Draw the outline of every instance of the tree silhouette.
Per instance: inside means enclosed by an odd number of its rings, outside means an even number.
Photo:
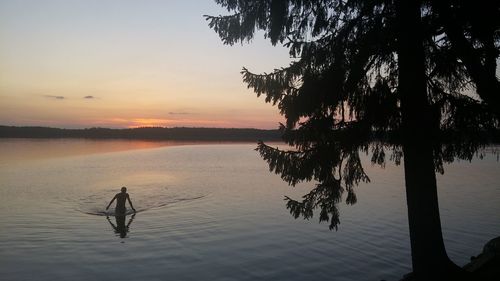
[[[258,29],[274,44],[282,44],[288,48],[293,61],[289,66],[274,70],[270,73],[255,74],[243,67],[243,81],[259,96],[264,95],[266,102],[276,105],[287,122],[280,127],[285,141],[296,149],[288,151],[270,147],[260,141],[257,149],[269,165],[270,169],[292,185],[302,181],[316,180],[317,186],[299,202],[287,197],[287,207],[294,216],[312,217],[314,210],[320,209],[320,221],[329,221],[331,229],[337,227],[339,216],[336,204],[341,201],[343,191],[347,190],[346,203],[351,204],[357,202],[353,187],[361,181],[370,181],[360,163],[359,152],[371,153],[373,162],[383,166],[387,158],[404,165],[412,255],[413,274],[423,278],[447,278],[461,273],[459,267],[452,263],[446,253],[442,237],[437,195],[435,172],[443,172],[443,162],[452,162],[455,158],[470,159],[480,147],[490,142],[498,133],[500,113],[500,83],[496,76],[500,37],[500,3],[496,1],[446,0],[439,1],[397,0],[269,0],[263,1],[215,0],[231,13],[224,16],[206,16],[209,26],[216,31],[225,44],[250,42]]]

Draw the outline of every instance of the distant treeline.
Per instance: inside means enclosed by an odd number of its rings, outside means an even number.
[[[99,139],[136,139],[159,140],[207,141],[256,141],[260,140],[267,141],[281,140],[280,130],[243,129],[235,128],[193,128],[181,127],[173,128],[153,127],[122,129],[96,128],[78,129],[67,129],[43,127],[28,127],[0,126],[0,138],[76,138]]]

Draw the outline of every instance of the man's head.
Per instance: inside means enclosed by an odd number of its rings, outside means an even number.
[[[127,190],[127,188],[126,187],[122,187],[121,190],[121,192],[125,193]]]

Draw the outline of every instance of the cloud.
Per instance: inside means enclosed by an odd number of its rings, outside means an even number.
[[[87,99],[94,99],[97,97],[91,96],[93,95],[89,95],[82,98]]]
[[[64,96],[48,95],[44,95],[44,97],[48,98],[62,100],[66,98]]]
[[[185,112],[168,112],[169,115],[189,115],[193,113]]]

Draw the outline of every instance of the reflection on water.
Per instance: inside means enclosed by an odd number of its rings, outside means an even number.
[[[118,215],[114,216],[115,218],[116,224],[113,223],[109,217],[110,216],[106,216],[106,218],[114,230],[115,234],[121,238],[126,238],[129,231],[129,228],[136,215],[134,212],[129,219],[127,224],[125,224],[126,219],[126,215]]]
[[[254,150],[255,144],[224,144],[217,145],[176,146],[85,155],[21,162],[17,165],[3,165],[0,169],[0,273],[2,281],[109,280],[119,275],[122,281],[143,280],[333,280],[340,281],[397,280],[410,270],[409,238],[402,168],[389,163],[382,169],[370,165],[370,160],[360,154],[362,163],[370,176],[371,184],[361,184],[356,188],[357,204],[348,207],[338,204],[342,222],[337,232],[331,231],[314,216],[308,221],[291,217],[283,203],[283,197],[298,198],[311,190],[310,184],[299,184],[292,189],[278,177],[268,172],[268,166]],[[446,173],[438,177],[444,236],[449,255],[458,264],[465,264],[471,255],[477,255],[486,241],[500,233],[498,218],[500,211],[499,164],[494,156],[486,155],[483,161],[456,162],[446,167]],[[126,231],[131,215],[119,221],[111,215],[106,219],[105,207],[116,192],[116,188],[125,185],[130,189],[134,205],[139,213]],[[117,236],[125,232],[126,243],[116,243],[115,229],[109,221],[119,230]],[[55,140],[51,151],[64,144]]]
[[[123,151],[130,150],[147,149],[168,146],[176,146],[189,144],[188,142],[168,141],[129,140],[103,140],[81,139],[0,139],[0,165],[4,165],[22,162],[32,160],[83,155]]]

